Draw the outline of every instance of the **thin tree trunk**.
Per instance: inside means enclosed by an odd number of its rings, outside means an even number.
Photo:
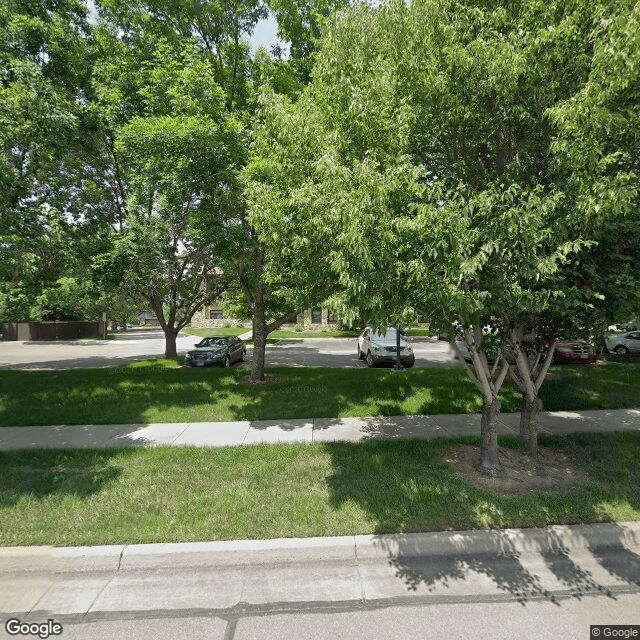
[[[484,402],[481,420],[481,446],[479,467],[485,473],[494,477],[502,475],[502,468],[498,456],[497,427],[498,418],[500,411],[500,402],[494,397],[491,402]]]
[[[528,447],[531,461],[539,474],[543,474],[538,455],[538,416],[543,404],[539,398],[539,390],[547,374],[552,361],[555,350],[555,343],[549,346],[541,363],[542,351],[527,356],[522,349],[523,329],[519,327],[511,332],[511,345],[515,366],[511,368],[511,377],[522,394],[522,406],[520,420],[520,435]]]
[[[538,415],[542,404],[539,398],[537,397],[530,401],[524,393],[520,421],[520,434],[523,439],[528,445],[530,458],[536,469],[539,469],[537,435],[538,437]]]
[[[165,331],[165,358],[172,359],[177,357],[177,350],[176,345],[177,333],[167,328]]]
[[[483,472],[494,477],[502,475],[503,471],[498,456],[497,427],[498,418],[500,411],[500,403],[497,397],[506,376],[509,370],[507,362],[503,358],[501,366],[499,360],[490,369],[485,354],[478,350],[482,344],[483,338],[482,329],[477,327],[473,329],[466,329],[464,333],[465,342],[473,363],[473,371],[466,363],[454,341],[454,347],[461,359],[466,372],[483,396],[483,412],[481,418],[481,440],[479,469]]]
[[[256,295],[253,310],[254,314],[253,321],[253,334],[254,346],[252,364],[252,371],[250,377],[250,382],[255,383],[261,383],[264,379],[265,355],[267,332],[267,327],[264,308],[260,294]]]

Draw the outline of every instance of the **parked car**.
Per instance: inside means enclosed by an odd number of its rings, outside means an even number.
[[[358,355],[359,359],[364,359],[369,367],[373,367],[379,364],[388,364],[392,365],[396,363],[397,353],[397,336],[395,327],[389,327],[383,336],[370,327],[366,327],[358,339]],[[405,332],[400,328],[400,361],[403,367],[412,367],[415,363],[415,356],[412,349],[407,340]]]
[[[618,329],[621,331],[625,332],[636,331],[640,329],[640,326],[637,321],[632,320],[618,325]]]
[[[596,362],[596,354],[594,349],[591,344],[583,340],[562,340],[557,342],[552,363],[590,364]]]
[[[612,336],[607,342],[607,348],[619,355],[625,355],[631,353],[640,353],[640,331],[631,331],[619,336]]]
[[[186,354],[184,363],[188,366],[196,366],[201,367],[206,366],[219,365],[229,367],[236,362],[245,361],[246,355],[246,347],[244,342],[237,336],[211,336],[205,338],[194,346],[194,350],[190,351]]]
[[[455,339],[455,343],[466,362],[471,363],[472,359],[466,343],[462,337],[458,335]],[[486,355],[488,364],[494,364],[500,352],[498,345],[493,345],[487,349],[483,349]]]

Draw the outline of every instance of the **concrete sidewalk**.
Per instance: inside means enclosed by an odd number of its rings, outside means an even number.
[[[321,442],[345,441],[354,442],[372,439],[418,438],[424,439],[476,435],[480,433],[480,415],[438,415],[355,418],[322,418],[225,422],[173,423],[109,425],[83,425],[0,428],[0,450],[47,448],[103,448],[137,446],[182,446],[223,447],[264,443]],[[539,420],[540,434],[563,434],[578,432],[640,431],[640,409],[542,412]],[[500,435],[518,435],[520,413],[500,415],[498,431]]]

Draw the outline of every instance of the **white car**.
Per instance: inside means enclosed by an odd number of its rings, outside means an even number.
[[[607,348],[619,355],[625,355],[631,353],[640,353],[640,331],[632,331],[622,335],[611,337],[607,342]]]
[[[380,334],[368,326],[358,338],[358,355],[359,359],[365,359],[366,363],[369,367],[373,367],[379,364],[395,364],[397,355],[396,332],[396,327],[389,327],[386,331],[385,336]],[[401,328],[400,335],[400,357],[401,365],[405,367],[412,367],[415,363],[415,356],[411,347],[407,341],[406,337]]]

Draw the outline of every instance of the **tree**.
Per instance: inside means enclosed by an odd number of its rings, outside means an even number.
[[[116,143],[116,151],[126,163],[131,191],[124,231],[116,240],[113,254],[105,256],[102,272],[118,273],[119,279],[111,280],[140,293],[152,307],[166,336],[165,357],[176,357],[176,336],[198,309],[209,303],[224,290],[222,274],[217,271],[218,257],[216,250],[224,233],[225,220],[219,213],[215,194],[225,188],[227,174],[233,170],[233,161],[228,151],[238,130],[234,123],[193,116],[176,118],[167,116],[155,118],[137,118],[122,128]]]
[[[27,2],[11,0],[0,4],[0,294],[5,300],[5,314],[16,319],[27,319],[36,297],[42,288],[62,275],[70,253],[58,236],[59,226],[65,222],[60,212],[48,205],[52,182],[59,173],[63,158],[81,147],[87,118],[87,91],[91,68],[91,61],[85,3],[78,0]]]
[[[583,235],[596,241],[584,259],[571,264],[569,277],[578,289],[603,293],[599,298],[593,297],[589,312],[590,323],[601,348],[606,325],[640,314],[640,204],[639,200],[640,134],[640,35],[640,9],[636,3],[627,1],[593,6],[590,35],[593,45],[589,60],[589,72],[585,82],[576,92],[549,109],[549,118],[557,128],[553,145],[556,179],[562,181],[573,212],[572,223]]]
[[[335,289],[337,281],[330,268],[327,241],[331,236],[331,229],[324,225],[318,213],[331,200],[326,192],[320,193],[312,188],[330,167],[326,162],[314,165],[314,161],[325,149],[320,131],[321,123],[315,120],[311,105],[302,98],[295,104],[286,98],[267,91],[262,112],[262,125],[255,132],[251,158],[243,172],[243,180],[247,211],[238,228],[238,258],[235,268],[238,283],[253,316],[254,354],[251,382],[259,382],[264,379],[265,347],[267,335],[286,322],[295,322],[297,314],[310,306],[321,304]]]
[[[510,369],[521,383],[527,407],[537,406],[537,392],[551,360],[554,340],[523,342],[537,326],[536,319],[558,304],[576,308],[580,296],[559,268],[585,247],[575,226],[568,225],[563,189],[550,172],[552,129],[546,111],[581,88],[589,72],[589,15],[583,2],[565,6],[537,3],[495,3],[489,8],[480,3],[421,0],[409,5],[398,1],[373,9],[363,6],[341,15],[321,45],[310,91],[324,116],[325,132],[340,139],[339,158],[347,170],[372,162],[381,176],[408,175],[407,160],[422,172],[416,182],[386,180],[388,198],[376,211],[375,237],[384,241],[361,245],[371,229],[363,206],[349,205],[359,215],[350,217],[342,197],[348,190],[336,184],[329,216],[339,233],[341,254],[333,263],[345,286],[342,303],[384,319],[416,311],[440,329],[450,329],[452,320],[460,322],[474,366],[465,368],[484,398],[480,468],[489,473],[499,473],[496,424],[499,389]],[[511,346],[511,355],[490,368],[484,351],[488,334]],[[536,440],[529,429],[527,436],[534,458]],[[386,265],[367,274],[360,265]],[[387,310],[376,314],[372,306],[383,304]],[[395,238],[396,251],[386,238]]]
[[[210,119],[226,134],[215,141],[209,136],[191,138],[192,151],[182,144],[178,154],[184,164],[190,153],[200,161],[188,163],[192,172],[200,171],[202,182],[194,200],[198,210],[180,232],[191,238],[191,245],[220,285],[207,290],[206,299],[199,292],[196,298],[203,305],[225,287],[228,299],[241,294],[248,312],[256,312],[255,329],[254,370],[262,377],[265,349],[262,327],[274,322],[282,323],[294,316],[276,293],[274,299],[266,299],[261,280],[266,251],[256,242],[257,234],[248,221],[238,172],[248,158],[249,139],[239,123],[251,123],[255,101],[256,81],[271,79],[274,69],[283,77],[285,90],[293,87],[280,62],[264,60],[264,51],[256,66],[249,59],[249,49],[240,37],[250,32],[265,10],[260,2],[230,4],[196,3],[178,7],[161,1],[143,2],[132,5],[110,0],[101,4],[106,26],[103,48],[109,52],[104,63],[98,66],[96,75],[105,115],[122,133],[114,149],[127,190],[136,192],[136,207],[146,200],[144,194],[154,193],[153,180],[162,187],[159,215],[166,215],[167,189],[171,189],[174,220],[187,221],[179,215],[181,204],[187,202],[194,176],[178,174],[173,161],[163,165],[164,142],[151,144],[150,152],[142,146],[136,151],[137,165],[132,173],[124,164],[132,161],[124,152],[135,139],[151,142],[154,136],[144,136],[142,128],[155,125],[152,118],[173,118],[176,132],[187,115]],[[161,231],[156,228],[159,223],[147,214],[144,219],[139,216],[136,237],[142,242],[141,251],[150,259],[150,241],[144,241],[144,226],[149,225],[149,237],[171,239],[178,228],[174,225]],[[138,281],[142,285],[143,273],[156,275],[148,284],[159,292],[159,273],[168,274],[166,265],[173,261],[164,254],[156,257],[163,269],[150,270],[148,261],[137,259]],[[290,281],[275,287],[277,291],[287,290],[295,285]],[[172,129],[169,124],[162,133],[168,140]],[[131,246],[118,253],[133,256]],[[172,296],[164,286],[165,304]],[[214,148],[217,143],[223,152],[215,156]],[[156,294],[156,314],[162,303]],[[174,327],[183,326],[188,319],[182,318]],[[184,247],[185,237],[181,237],[176,246]],[[141,178],[134,186],[134,174]],[[254,66],[257,75],[250,76]]]

